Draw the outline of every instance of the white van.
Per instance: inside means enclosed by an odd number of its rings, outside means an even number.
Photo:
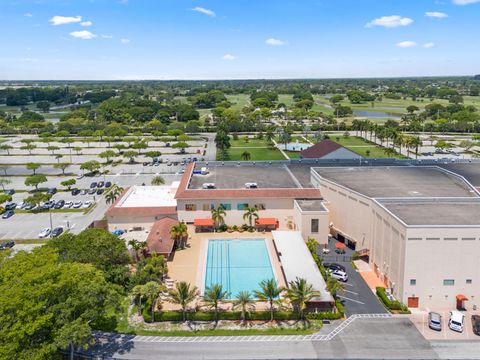
[[[465,315],[458,311],[451,311],[450,314],[450,318],[448,324],[449,328],[455,331],[459,332],[463,332],[464,326],[464,321]]]

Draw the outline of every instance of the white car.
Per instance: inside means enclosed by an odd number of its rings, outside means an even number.
[[[73,203],[73,208],[80,208],[82,206],[82,202],[81,201],[77,201]]]
[[[38,235],[39,238],[45,238],[49,236],[51,232],[51,229],[47,227],[48,228],[44,228]]]
[[[79,174],[76,178],[78,180],[82,179],[84,176],[83,174]]]
[[[73,206],[73,202],[71,201],[66,201],[64,205],[64,208],[71,208]]]
[[[463,332],[464,327],[464,323],[465,315],[458,311],[451,311],[450,314],[450,318],[448,324],[449,328],[454,331],[459,332]]]
[[[88,208],[92,205],[92,201],[88,200],[84,202],[83,207],[84,208]]]
[[[347,282],[348,280],[348,276],[345,272],[338,270],[332,270],[334,271],[329,270],[329,275],[336,279],[343,282]]]

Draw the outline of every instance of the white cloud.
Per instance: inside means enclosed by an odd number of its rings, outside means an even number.
[[[407,26],[413,23],[412,19],[406,17],[402,17],[398,15],[393,15],[391,16],[384,16],[373,20],[366,24],[366,27],[381,26],[388,28],[394,28],[402,26]]]
[[[93,24],[93,22],[91,21],[83,21],[85,22],[81,22],[80,25],[86,27],[92,26]]]
[[[288,43],[284,41],[279,39],[271,38],[269,38],[265,40],[265,43],[269,45],[276,46],[282,46],[287,44]]]
[[[467,5],[476,3],[480,2],[480,0],[453,0],[453,3],[457,5]]]
[[[49,21],[52,25],[56,26],[61,25],[73,23],[77,23],[82,21],[82,17],[80,16],[71,17],[57,16],[53,16]]]
[[[104,34],[100,35],[101,38],[108,39],[112,39],[113,37],[112,35]]]
[[[445,13],[441,12],[434,11],[436,12],[427,12],[426,11],[425,16],[435,18],[439,18],[439,19],[443,18],[447,18],[449,16]]]
[[[401,48],[405,48],[416,47],[418,44],[416,42],[412,41],[403,41],[398,43],[397,42],[396,46]]]
[[[79,39],[88,40],[92,39],[97,37],[97,35],[90,32],[91,31],[84,30],[80,30],[82,31],[75,31],[70,33],[71,36]]]
[[[429,42],[424,44],[421,46],[424,48],[431,48],[435,47],[435,44],[433,42]]]
[[[217,16],[216,15],[214,11],[212,10],[197,6],[197,7],[192,8],[191,10],[203,14],[213,17]]]
[[[119,41],[123,44],[127,44],[131,42],[131,40],[126,38],[123,38]]]
[[[237,57],[231,54],[228,53],[222,56],[222,60],[226,60],[230,61],[238,59],[237,58]]]
[[[33,14],[29,13],[25,13],[24,16],[27,17],[33,17]]]

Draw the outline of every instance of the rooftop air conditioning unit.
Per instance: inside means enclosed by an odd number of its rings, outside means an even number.
[[[215,184],[213,183],[204,183],[202,186],[203,189],[215,189]]]
[[[248,189],[254,189],[258,188],[258,187],[257,183],[253,182],[247,182],[249,183],[245,183],[245,187]]]

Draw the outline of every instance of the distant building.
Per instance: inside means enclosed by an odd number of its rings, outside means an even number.
[[[300,157],[310,159],[357,159],[362,158],[360,155],[352,151],[333,141],[329,140],[324,140],[300,152]]]

